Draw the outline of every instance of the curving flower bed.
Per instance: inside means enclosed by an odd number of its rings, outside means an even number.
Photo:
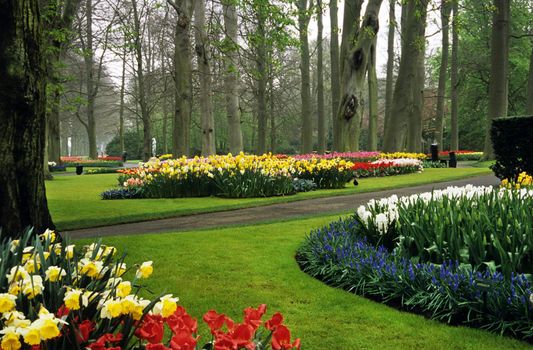
[[[468,325],[510,335],[533,341],[533,314],[531,280],[533,248],[533,189],[512,190],[467,186],[400,198],[395,196],[370,202],[359,208],[354,216],[334,223],[312,232],[298,251],[297,259],[304,271],[332,285],[443,321]]]
[[[3,350],[34,349],[58,350],[85,349],[93,350],[112,349],[150,350],[219,349],[300,349],[300,339],[291,342],[291,333],[283,323],[283,316],[276,312],[269,321],[262,321],[267,305],[245,309],[243,321],[238,323],[212,309],[202,317],[211,331],[212,340],[202,347],[197,333],[199,324],[178,303],[178,298],[170,294],[157,296],[152,301],[139,296],[143,286],[142,281],[153,273],[152,261],[130,267],[126,266],[123,255],[117,257],[115,248],[96,243],[80,248],[65,242],[58,242],[54,231],[47,231],[41,235],[33,235],[30,230],[19,240],[4,240],[0,245],[1,260],[0,265],[0,346]],[[134,271],[132,280],[125,280],[126,272]]]

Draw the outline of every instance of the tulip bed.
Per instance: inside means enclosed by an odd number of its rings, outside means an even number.
[[[344,159],[348,161],[355,162],[367,162],[374,161],[382,159],[400,159],[405,158],[412,159],[425,160],[427,157],[427,155],[420,153],[414,153],[400,152],[388,153],[376,151],[360,151],[358,152],[334,152],[327,154],[322,155],[318,154],[309,154],[297,155],[291,156],[297,159],[310,159],[314,158],[321,159],[330,159],[339,158]],[[282,155],[277,155],[280,157],[286,157],[288,156]]]
[[[0,285],[0,346],[3,350],[34,349],[58,350],[62,349],[163,350],[206,349],[300,349],[300,339],[292,341],[290,331],[283,323],[283,316],[278,312],[265,322],[261,320],[266,312],[266,305],[244,309],[244,320],[238,323],[226,316],[211,310],[204,315],[203,319],[210,329],[211,339],[201,343],[197,335],[198,323],[178,303],[178,298],[170,294],[160,295],[150,300],[142,297],[143,281],[153,273],[152,260],[129,268],[124,261],[125,255],[115,257],[116,249],[98,242],[79,248],[66,242],[60,244],[54,231],[47,231],[39,236],[28,231],[18,240],[1,240]],[[125,275],[134,275],[131,281],[125,279]]]
[[[388,160],[384,159],[371,162],[360,162],[354,163],[353,169],[355,169],[356,177],[360,178],[365,177],[376,177],[422,172],[423,169],[422,160],[403,158],[401,159],[396,159]]]
[[[336,222],[312,232],[298,252],[298,260],[303,270],[329,284],[360,294],[371,296],[387,303],[420,313],[449,323],[469,325],[500,333],[510,334],[522,339],[533,340],[533,301],[530,277],[533,270],[533,214],[530,209],[533,205],[533,191],[526,188],[515,190],[468,186],[399,198],[395,196],[370,202],[365,206],[361,206],[353,217]]]

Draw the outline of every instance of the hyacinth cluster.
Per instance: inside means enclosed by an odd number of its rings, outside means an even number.
[[[146,198],[219,196],[236,198],[286,195],[295,193],[296,189],[293,185],[295,179],[301,179],[313,181],[320,188],[341,188],[355,176],[352,169],[353,163],[339,158],[299,160],[291,157],[281,157],[270,154],[260,156],[240,154],[234,155],[171,159],[164,160],[156,159],[149,162],[140,164],[139,168],[122,170],[122,174],[119,178],[119,186],[129,189],[128,193],[135,192]]]
[[[299,339],[291,343],[289,330],[282,323],[283,317],[278,313],[265,323],[266,330],[258,330],[267,307],[263,304],[257,309],[245,309],[245,321],[237,323],[223,315],[210,310],[204,318],[210,327],[214,336],[208,346],[199,347],[196,322],[178,303],[178,298],[170,294],[159,295],[151,300],[141,297],[142,281],[153,274],[152,261],[129,267],[124,263],[125,256],[116,257],[116,248],[98,243],[80,247],[60,241],[54,232],[48,230],[39,236],[28,231],[18,240],[3,240],[0,246],[1,261],[0,266],[0,346],[2,350],[36,349],[139,350],[157,350],[165,349],[178,350],[206,348],[224,350],[255,349],[261,340],[261,349],[285,349],[299,348]],[[164,325],[168,325],[171,335],[165,338]],[[124,276],[133,276],[130,281]]]
[[[482,328],[493,332],[509,334],[522,339],[533,340],[533,300],[531,284],[526,275],[513,273],[508,277],[497,271],[474,269],[472,266],[455,261],[446,260],[438,264],[406,258],[396,250],[392,250],[382,245],[377,245],[364,236],[364,230],[358,220],[353,217],[332,223],[325,227],[312,231],[298,251],[297,260],[304,271],[330,285],[363,295],[369,296],[414,312],[418,312],[435,319],[450,323]]]
[[[423,170],[422,161],[417,159],[403,158],[395,159],[390,160],[382,159],[370,162],[356,162],[352,168],[355,172],[357,177],[376,177],[422,172]]]
[[[361,223],[361,230],[372,242],[382,244],[392,249],[396,249],[402,256],[435,263],[451,260],[470,265],[476,268],[487,268],[500,271],[507,277],[516,272],[533,273],[533,225],[533,214],[530,209],[533,205],[533,190],[525,188],[518,190],[510,190],[505,188],[479,187],[469,185],[464,187],[455,187],[399,198],[395,196],[372,201],[357,209],[356,220]]]

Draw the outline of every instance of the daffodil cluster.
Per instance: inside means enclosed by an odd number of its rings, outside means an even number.
[[[122,171],[123,175],[119,176],[119,184],[127,188],[134,184],[141,189],[143,197],[150,198],[198,197],[215,195],[226,197],[265,197],[296,193],[293,184],[294,179],[302,179],[314,181],[319,188],[342,188],[355,175],[352,169],[353,163],[340,158],[324,159],[315,158],[307,159],[298,159],[291,157],[282,157],[270,154],[258,155],[246,155],[242,152],[235,156],[231,154],[202,157],[171,159],[166,160],[154,159],[146,163],[141,163],[138,169]]]
[[[120,342],[127,344],[134,333],[136,324],[147,314],[166,317],[176,312],[178,299],[170,294],[151,300],[145,299],[139,295],[141,280],[150,277],[153,271],[152,261],[147,261],[135,267],[128,267],[124,261],[124,255],[116,259],[116,248],[97,243],[78,248],[65,242],[61,242],[55,232],[48,230],[40,235],[34,235],[30,230],[18,240],[8,240],[0,245],[0,271],[4,271],[4,278],[0,278],[0,346],[2,350],[28,349],[33,347],[51,349],[80,349],[91,348],[91,343],[108,339],[118,340],[113,334],[120,334]],[[124,278],[131,269],[133,280]]]
[[[501,186],[507,188],[511,189],[512,188],[519,189],[523,187],[529,187],[533,186],[533,177],[525,172],[521,172],[523,173],[520,173],[515,181],[507,179],[503,179],[501,182]]]

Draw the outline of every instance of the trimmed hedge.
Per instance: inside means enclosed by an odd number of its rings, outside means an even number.
[[[497,177],[501,179],[509,179],[516,180],[521,171],[529,174],[533,174],[533,116],[520,116],[518,117],[509,117],[496,119],[492,122],[491,135],[496,161],[492,168]]]

